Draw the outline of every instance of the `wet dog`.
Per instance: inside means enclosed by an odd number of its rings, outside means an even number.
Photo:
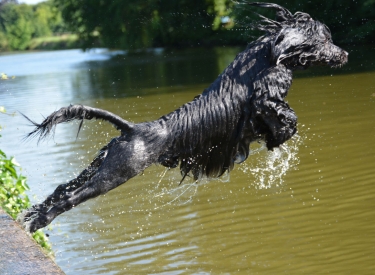
[[[348,53],[333,44],[330,32],[327,26],[311,18],[308,14],[300,12],[292,13],[279,5],[268,3],[250,3],[255,6],[276,9],[276,21],[262,16],[256,27],[266,33],[255,41],[249,44],[245,50],[237,55],[235,59],[213,83],[191,102],[185,104],[178,109],[154,121],[135,124],[129,122],[107,111],[80,105],[73,105],[60,109],[49,116],[40,124],[33,122],[36,127],[29,135],[43,138],[52,132],[57,124],[77,120],[92,119],[102,119],[111,123],[122,133],[99,151],[95,159],[79,176],[67,183],[61,185],[41,203],[33,206],[20,215],[18,219],[28,231],[33,232],[49,224],[58,216],[83,202],[112,190],[140,173],[152,164],[161,164],[170,168],[180,167],[183,179],[188,175],[197,180],[204,176],[214,178],[232,169],[235,163],[240,163],[248,158],[250,142],[264,140],[269,151],[279,146],[296,134],[297,118],[295,113],[284,100],[292,83],[292,72],[297,69],[305,69],[314,64],[324,64],[335,68],[347,63]]]

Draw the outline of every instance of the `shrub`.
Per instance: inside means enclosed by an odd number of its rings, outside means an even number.
[[[1,149],[0,151],[0,206],[14,219],[16,219],[17,215],[25,209],[30,208],[30,201],[26,193],[29,188],[26,182],[26,177],[22,175],[17,173],[17,168],[19,165],[13,157],[9,158],[6,155]],[[47,237],[43,231],[39,230],[33,234],[33,238],[43,247],[48,254],[52,254],[52,249]],[[0,106],[0,113],[5,113],[5,109]]]

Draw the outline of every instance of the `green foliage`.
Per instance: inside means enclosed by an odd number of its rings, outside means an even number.
[[[220,20],[221,16],[226,15],[227,6],[233,3],[228,0],[147,0],[131,1],[115,0],[111,1],[95,0],[55,0],[56,5],[60,8],[64,19],[72,31],[74,30],[84,42],[84,46],[88,48],[95,46],[99,41],[105,46],[111,48],[138,49],[163,46],[195,46],[209,44],[213,40],[219,41],[223,36]]]
[[[6,154],[0,149],[0,204],[1,208],[5,211],[14,219],[16,219],[17,215],[25,209],[30,208],[30,202],[26,192],[29,188],[26,182],[26,177],[23,176],[17,173],[17,169],[16,168],[20,166],[13,157],[7,158]],[[40,230],[39,230],[33,234],[33,238],[45,249],[47,253],[52,253],[51,246],[45,234]],[[5,109],[0,106],[0,112],[5,114]]]
[[[2,49],[6,49],[10,48],[8,46],[8,42],[6,36],[6,34],[5,33],[0,31],[0,50]]]
[[[70,49],[76,49],[81,47],[81,44],[79,40],[77,35],[73,34],[65,34],[57,36],[41,37],[33,38],[31,42],[30,41],[29,49],[32,50],[49,50]]]
[[[18,4],[13,1],[2,1],[0,4],[0,49],[7,50],[23,50],[28,49],[32,39],[36,37],[49,36],[56,32],[60,32],[66,30],[62,19],[61,14],[56,7],[54,7],[51,1],[43,2],[37,5]]]
[[[254,1],[238,0],[121,0],[50,0],[34,5],[18,4],[16,0],[0,0],[0,49],[19,50],[38,48],[50,49],[79,46],[83,48],[102,47],[136,50],[153,47],[180,47],[246,44],[259,34],[249,31],[249,22],[256,18],[254,13],[257,9],[248,5],[235,5],[237,1],[244,3]],[[308,1],[286,0],[273,0],[273,2],[283,5],[293,12],[302,11],[309,13],[312,17],[325,23],[330,27],[335,43],[373,43],[375,39],[375,0],[334,0],[330,1],[322,0]],[[42,38],[66,32],[68,29],[79,38],[74,41],[63,39],[57,42],[42,41]],[[275,11],[262,9],[261,13],[273,19]]]
[[[86,48],[94,47],[99,44],[111,48],[138,49],[150,47],[166,47],[233,44],[246,43],[252,40],[253,32],[246,33],[249,28],[251,21],[255,19],[254,13],[257,9],[248,5],[235,5],[234,1],[226,0],[132,0],[127,1],[119,0],[106,1],[100,0],[53,0],[61,11],[64,19],[72,31],[76,32]],[[328,1],[322,0],[308,1],[286,0],[272,0],[286,7],[293,12],[302,11],[310,13],[313,17],[325,23],[331,28],[335,41],[339,43],[354,43],[373,42],[375,37],[375,0],[336,0]],[[264,9],[260,12],[274,18],[275,11]],[[238,0],[245,3],[253,1]]]
[[[15,159],[13,158],[8,159],[3,151],[0,150],[0,200],[2,208],[8,213],[15,219],[20,212],[24,209],[28,208],[30,204],[28,197],[25,195],[25,191],[29,189],[28,185],[26,183],[26,179],[23,175],[18,175],[16,170],[16,166],[19,166]]]
[[[51,36],[52,34],[65,32],[66,28],[62,18],[61,14],[57,8],[52,1],[45,1],[47,2],[42,2],[34,6],[33,5],[34,15],[34,20],[35,30],[34,37],[38,37]]]
[[[9,4],[3,5],[0,11],[0,21],[3,31],[8,42],[9,48],[22,50],[26,49],[31,39],[34,32],[33,24],[30,24],[33,18],[33,12],[31,7],[25,4],[19,5],[11,3]]]

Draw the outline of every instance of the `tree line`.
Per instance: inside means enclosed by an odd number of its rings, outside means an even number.
[[[77,35],[82,48],[103,47],[122,49],[138,49],[154,47],[187,47],[233,45],[245,44],[253,39],[255,34],[249,29],[250,21],[256,18],[253,11],[259,12],[274,19],[274,12],[256,9],[246,4],[242,5],[230,0],[113,0],[109,1],[101,0],[50,0],[34,5],[18,4],[16,0],[0,0],[0,49],[21,50],[28,49],[31,39],[68,31]],[[272,0],[293,12],[302,11],[309,13],[313,18],[325,23],[330,27],[335,42],[340,44],[355,43],[373,43],[375,39],[375,0],[317,0],[311,1],[291,0]],[[237,0],[242,3],[246,0]]]
[[[17,0],[0,0],[0,50],[23,50],[28,49],[33,38],[50,36],[54,34],[66,31],[65,25],[61,15],[61,13],[52,1],[43,2],[36,5],[18,4]]]

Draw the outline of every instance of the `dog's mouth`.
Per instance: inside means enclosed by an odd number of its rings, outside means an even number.
[[[330,64],[328,65],[332,68],[339,68],[344,67],[342,66],[346,63],[339,63],[335,64]]]
[[[348,53],[344,51],[340,54],[335,56],[321,58],[315,62],[318,65],[327,65],[332,68],[340,68],[348,62]]]
[[[324,47],[324,51],[316,50],[311,53],[305,53],[301,54],[300,59],[300,64],[304,65],[309,62],[313,65],[323,65],[328,66],[332,68],[340,68],[348,62],[348,52],[335,45],[330,43],[326,43]]]
[[[327,64],[332,68],[340,68],[348,62],[348,55],[349,55],[346,51],[342,50],[340,54],[333,57],[326,61]]]

